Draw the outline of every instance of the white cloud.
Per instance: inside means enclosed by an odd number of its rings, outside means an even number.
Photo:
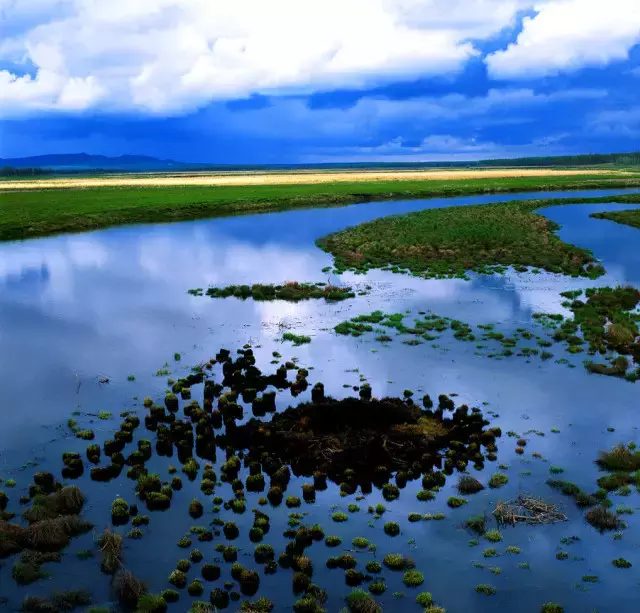
[[[455,72],[478,53],[470,39],[489,37],[514,24],[517,11],[530,7],[534,0],[108,0],[58,0],[0,0],[0,13],[10,33],[0,45],[0,58],[23,66],[31,76],[0,71],[0,109],[4,115],[18,115],[40,110],[78,110],[96,107],[114,110],[131,109],[163,114],[184,112],[214,100],[237,98],[256,93],[299,93],[343,87],[364,87],[400,77],[414,77]]]
[[[536,3],[537,15],[523,19],[523,28],[516,41],[506,49],[490,54],[486,60],[491,76],[498,78],[528,78],[552,75],[586,66],[603,66],[613,61],[627,59],[629,49],[640,41],[640,4],[637,0],[552,0],[545,3]]]
[[[253,112],[237,113],[227,112],[221,115],[220,108],[212,112],[218,130],[227,130],[231,133],[266,138],[278,138],[285,132],[288,140],[316,138],[320,139],[356,137],[382,130],[393,131],[411,124],[413,134],[421,129],[433,130],[438,121],[452,121],[470,118],[482,118],[482,123],[514,123],[513,113],[527,115],[530,110],[563,100],[604,98],[607,94],[605,90],[595,89],[574,89],[545,94],[526,88],[516,89],[491,90],[484,96],[470,97],[459,94],[454,94],[438,97],[424,97],[401,100],[367,97],[347,108],[309,108],[301,99],[278,99],[269,107]],[[198,130],[206,129],[207,121],[199,119]]]
[[[523,157],[544,154],[551,155],[568,153],[560,144],[568,135],[561,133],[534,140],[528,144],[506,145],[490,141],[483,141],[473,137],[464,138],[447,134],[436,134],[427,135],[417,146],[409,146],[401,136],[380,145],[369,147],[342,147],[337,155],[332,151],[323,151],[317,154],[306,156],[305,161],[309,163],[326,161],[330,157],[333,162],[355,162],[396,161],[401,162],[424,161],[438,162],[451,161],[469,161],[473,160]]]
[[[617,110],[604,111],[597,114],[590,120],[588,127],[590,132],[601,136],[609,136],[640,137],[640,106],[636,106],[628,108]]]

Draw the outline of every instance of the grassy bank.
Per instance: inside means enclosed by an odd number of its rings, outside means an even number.
[[[633,210],[629,210],[613,212],[595,213],[590,216],[594,218],[610,220],[620,224],[628,225],[632,227],[640,229],[640,209]]]
[[[555,233],[560,226],[533,211],[553,205],[592,202],[640,202],[640,194],[589,199],[554,199],[521,201],[426,210],[401,216],[389,216],[337,232],[319,240],[318,245],[334,256],[336,268],[340,271],[349,269],[363,272],[372,268],[387,268],[395,271],[406,270],[423,277],[463,277],[466,271],[487,272],[494,267],[515,266],[517,270],[532,267],[569,275],[596,277],[604,272],[589,251],[562,242]]]
[[[640,175],[623,178],[618,175],[586,175],[579,177],[529,177],[415,181],[380,181],[326,184],[294,185],[224,186],[207,187],[195,186],[140,188],[128,187],[10,191],[0,193],[0,240],[16,240],[67,232],[80,232],[124,224],[178,221],[314,207],[335,206],[377,200],[447,197],[478,194],[557,190],[574,190],[640,187]]]

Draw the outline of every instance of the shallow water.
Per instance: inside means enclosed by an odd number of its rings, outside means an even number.
[[[409,347],[397,341],[387,348],[372,340],[337,337],[331,329],[342,320],[380,308],[388,312],[428,310],[475,324],[494,322],[510,329],[530,324],[533,311],[562,311],[560,291],[625,282],[640,284],[637,229],[587,217],[591,212],[615,209],[616,205],[576,205],[546,209],[542,213],[562,225],[561,239],[593,250],[608,272],[597,282],[542,273],[474,276],[472,280],[423,280],[381,271],[340,277],[344,283],[372,286],[369,294],[332,306],[314,300],[295,304],[212,299],[187,295],[186,289],[214,284],[329,280],[321,271],[332,259],[314,246],[314,239],[333,231],[385,215],[437,207],[530,198],[593,197],[609,192],[530,194],[379,203],[172,224],[129,227],[0,245],[0,365],[4,391],[0,440],[0,478],[15,478],[19,486],[7,491],[13,502],[27,489],[34,467],[20,467],[35,458],[41,470],[59,471],[62,450],[84,450],[87,444],[70,437],[65,423],[72,411],[93,414],[104,408],[117,417],[103,422],[85,415],[76,419],[94,428],[99,442],[117,427],[119,411],[142,406],[132,397],[163,396],[167,378],[153,375],[167,361],[175,379],[222,347],[234,349],[251,342],[265,371],[274,350],[312,366],[309,382],[322,381],[330,395],[345,396],[344,384],[359,385],[359,373],[344,372],[357,367],[371,384],[375,395],[401,394],[407,387],[420,394],[459,393],[456,402],[485,407],[499,414],[493,421],[503,429],[498,461],[510,465],[508,486],[474,495],[463,509],[449,510],[445,502],[458,478],[452,477],[434,502],[422,503],[414,498],[420,482],[411,482],[372,529],[365,508],[382,500],[377,490],[360,503],[363,510],[341,526],[330,521],[331,505],[347,506],[334,486],[300,511],[310,513],[303,523],[320,523],[328,534],[343,535],[346,548],[354,536],[365,536],[377,545],[377,559],[392,551],[410,554],[426,577],[421,590],[403,588],[401,573],[383,572],[389,589],[379,600],[387,608],[416,611],[415,594],[425,588],[449,611],[536,611],[549,599],[562,603],[567,611],[636,611],[636,569],[640,564],[635,516],[626,517],[629,527],[619,542],[588,527],[572,502],[544,486],[550,464],[565,468],[564,477],[591,491],[595,489],[597,449],[639,439],[633,409],[637,404],[637,386],[622,381],[585,373],[579,356],[569,359],[575,366],[513,358],[497,362],[474,354],[474,345],[452,341]],[[484,560],[482,553],[488,542],[468,548],[469,533],[456,527],[471,513],[490,512],[496,500],[513,498],[521,490],[565,502],[570,523],[549,527],[509,529],[498,549],[517,544],[523,553]],[[174,496],[171,514],[153,513],[143,541],[129,541],[125,554],[128,566],[158,591],[169,587],[166,577],[186,552],[174,545],[193,522],[185,512],[189,500],[199,493],[198,481],[188,485]],[[98,602],[109,598],[108,583],[93,561],[80,561],[70,552],[61,566],[48,565],[52,579],[17,589],[11,578],[11,564],[0,567],[0,593],[16,606],[24,595],[77,585],[91,585]],[[89,497],[88,516],[100,531],[109,523],[109,504],[118,493],[134,502],[133,484],[124,477],[108,484],[93,484],[86,473],[77,483]],[[314,582],[330,591],[327,610],[338,611],[348,590],[340,570],[326,571],[323,561],[336,553],[320,543],[306,551],[315,566]],[[280,569],[275,576],[261,575],[260,594],[274,598],[277,611],[292,605],[291,572]],[[288,510],[266,510],[271,518],[271,530],[264,541],[281,551]],[[515,456],[508,429],[523,434],[532,428],[546,435],[529,434],[525,456]],[[279,340],[284,329],[313,336],[312,344],[296,348]],[[447,520],[409,524],[406,517],[411,512],[446,512]],[[252,518],[249,512],[237,520],[242,534],[235,544],[254,551],[246,536]],[[391,519],[400,523],[404,533],[392,539],[382,532],[382,523]],[[475,584],[491,583],[499,589],[492,598],[475,594]],[[91,534],[74,540],[69,552],[90,548]],[[609,563],[620,556],[632,561],[634,569],[618,570]],[[473,559],[502,569],[500,576],[472,566]],[[216,542],[199,544],[207,562],[213,560]],[[582,575],[598,575],[601,583],[576,588]],[[613,496],[614,504],[638,505],[637,492],[626,498]],[[154,457],[148,468],[165,474],[164,459]],[[560,546],[561,536],[581,536],[578,544]],[[186,611],[186,591],[170,610]],[[184,508],[184,524],[174,522],[176,507]],[[559,547],[569,552],[569,560],[554,559]],[[299,496],[299,486],[294,478],[288,492]],[[227,483],[215,495],[232,496]],[[247,494],[250,510],[260,494]],[[280,405],[298,403],[281,394]],[[531,570],[516,568],[520,561],[530,562]],[[406,592],[406,599],[394,600],[394,591]],[[488,463],[481,480],[496,470]],[[535,450],[549,461],[531,458]],[[256,568],[251,557],[239,561]]]

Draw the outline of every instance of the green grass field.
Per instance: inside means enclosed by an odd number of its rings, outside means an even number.
[[[117,187],[0,191],[0,241],[16,240],[67,232],[80,232],[124,224],[178,221],[314,207],[336,206],[373,200],[379,200],[444,197],[478,194],[534,191],[640,187],[640,174],[622,178],[618,175],[586,175],[578,177],[531,177],[412,181],[379,181],[347,183],[245,186]]]
[[[405,215],[386,217],[343,230],[320,239],[316,244],[334,256],[337,271],[352,270],[362,272],[372,268],[384,268],[396,271],[405,270],[424,277],[465,277],[465,271],[488,272],[494,267],[515,266],[517,270],[531,267],[576,276],[588,276],[594,278],[603,274],[604,270],[589,251],[563,242],[556,236],[557,224],[532,211],[553,205],[601,202],[640,203],[640,194],[589,199],[563,199],[516,201],[502,203],[431,209]]]
[[[634,210],[628,210],[612,212],[595,213],[590,216],[594,218],[610,220],[620,224],[627,225],[640,229],[640,209],[636,209]]]

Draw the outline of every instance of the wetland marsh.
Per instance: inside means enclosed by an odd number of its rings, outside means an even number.
[[[636,611],[638,443],[637,384],[628,379],[589,372],[584,360],[612,360],[628,349],[628,371],[633,373],[640,287],[638,229],[594,218],[632,207],[634,195],[601,191],[469,196],[375,203],[113,229],[0,244],[3,428],[0,431],[0,594],[11,610],[208,610],[204,604],[233,611]],[[502,258],[449,262],[436,275],[397,274],[407,270],[406,260],[383,260],[378,250],[370,266],[349,267],[315,245],[323,237],[387,224],[384,217],[424,210],[457,224],[475,208],[501,205],[540,216],[529,247],[504,249]],[[492,514],[499,502],[515,503],[523,494],[542,500],[557,510],[559,521],[505,525]],[[603,288],[623,286],[612,308]],[[371,326],[372,330],[343,326],[344,321]]]

